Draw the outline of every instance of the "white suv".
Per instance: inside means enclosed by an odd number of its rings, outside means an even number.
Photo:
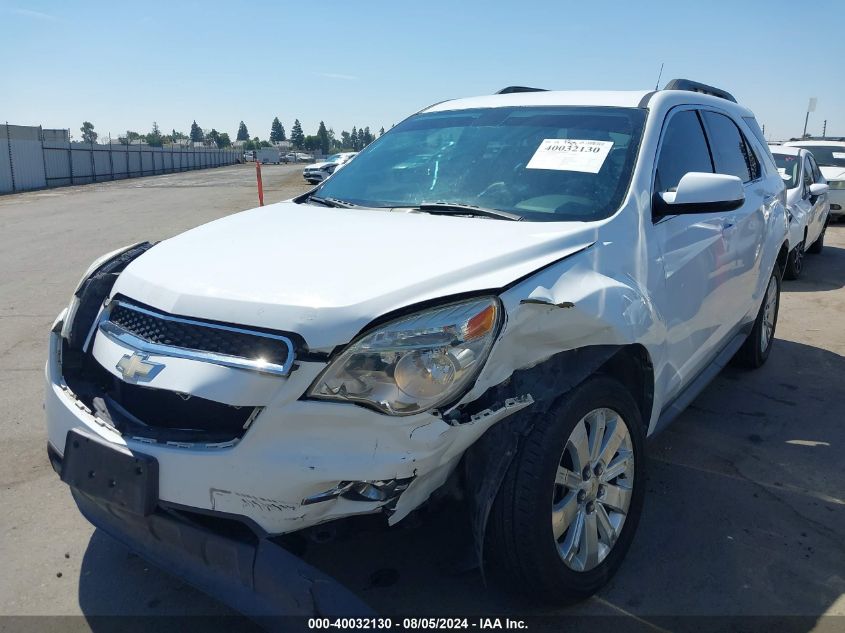
[[[832,219],[840,219],[845,218],[845,141],[823,140],[805,140],[784,143],[785,146],[802,148],[811,151],[829,187],[830,215]]]
[[[555,92],[515,88],[496,95],[440,102],[397,125],[315,190],[299,198],[222,218],[155,245],[142,244],[110,254],[91,266],[53,327],[47,369],[46,412],[50,458],[87,518],[149,558],[249,612],[355,610],[340,588],[326,601],[328,579],[270,539],[352,516],[380,512],[391,526],[431,499],[459,490],[467,515],[455,518],[455,531],[471,530],[479,562],[518,589],[556,603],[590,595],[613,575],[633,539],[645,495],[645,438],[665,428],[732,358],[749,367],[762,366],[771,351],[783,268],[789,248],[783,183],[752,113],[721,91],[681,79],[656,92]]]

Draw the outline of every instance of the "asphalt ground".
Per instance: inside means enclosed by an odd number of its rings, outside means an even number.
[[[776,342],[767,366],[753,373],[728,367],[669,429],[650,442],[648,493],[638,534],[618,574],[596,597],[566,609],[546,610],[511,598],[486,585],[478,571],[461,572],[455,563],[449,516],[423,516],[388,530],[367,530],[310,548],[306,557],[347,585],[380,613],[443,615],[545,615],[553,622],[574,622],[577,616],[608,616],[608,628],[631,622],[648,630],[674,630],[714,622],[725,630],[773,630],[770,617],[796,631],[845,629],[845,381],[845,224],[830,226],[823,254],[807,256],[802,280],[784,283]],[[27,627],[83,630],[103,628],[104,616],[209,616],[208,625],[226,621],[226,628],[252,628],[226,607],[136,557],[107,536],[94,530],[82,517],[48,463],[42,406],[43,374],[48,329],[87,265],[100,254],[135,241],[157,240],[257,204],[254,167],[247,165],[35,192],[0,197],[0,534],[0,614],[7,616],[78,616],[52,619],[0,618],[0,630]],[[286,199],[307,189],[299,166],[263,166],[265,203]]]

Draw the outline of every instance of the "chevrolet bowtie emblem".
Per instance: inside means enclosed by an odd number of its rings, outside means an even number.
[[[124,379],[128,381],[133,382],[144,380],[151,380],[163,369],[164,365],[159,363],[152,362],[148,360],[148,356],[136,352],[130,355],[124,355],[116,365],[117,370],[121,373]]]

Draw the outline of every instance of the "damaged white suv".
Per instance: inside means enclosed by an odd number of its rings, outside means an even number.
[[[773,342],[783,265],[789,249],[782,180],[751,112],[720,90],[678,79],[658,92],[554,92],[520,88],[437,104],[397,125],[321,186],[300,198],[226,217],[157,244],[141,244],[110,254],[92,265],[53,328],[47,370],[46,413],[51,461],[87,518],[149,558],[250,613],[355,610],[352,595],[328,588],[329,579],[277,543],[276,537],[354,515],[380,512],[394,525],[439,491],[459,490],[479,561],[521,590],[559,602],[592,594],[615,572],[632,540],[644,500],[645,439],[673,420],[731,358],[753,368],[765,362]]]

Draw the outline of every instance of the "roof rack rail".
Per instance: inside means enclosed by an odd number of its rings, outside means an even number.
[[[698,82],[686,79],[673,79],[664,86],[664,90],[682,90],[696,92],[706,94],[728,100],[737,104],[736,98],[728,92],[712,86]]]
[[[507,94],[529,92],[538,92],[547,91],[547,89],[530,87],[520,86],[508,86],[498,91],[493,94]]]

